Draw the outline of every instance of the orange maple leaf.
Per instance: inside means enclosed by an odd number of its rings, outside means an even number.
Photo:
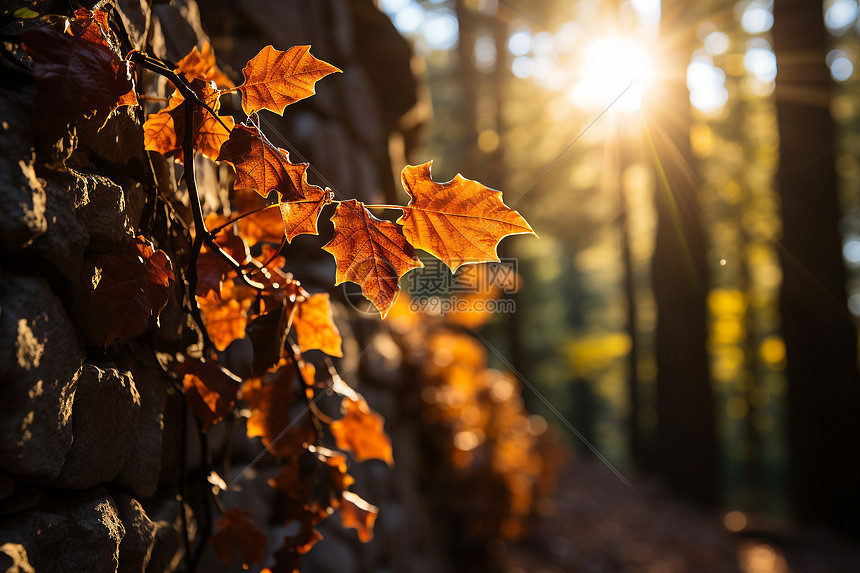
[[[342,338],[333,320],[330,298],[328,293],[321,293],[312,296],[306,300],[299,303],[298,310],[293,319],[293,327],[295,331],[299,347],[302,352],[314,349],[318,349],[331,356],[342,357]]]
[[[331,190],[323,189],[315,185],[307,184],[306,172],[303,176],[303,188],[305,199],[298,201],[280,203],[281,216],[288,243],[299,234],[305,234],[318,235],[318,219],[323,207],[331,201]]]
[[[184,162],[182,146],[185,138],[185,116],[188,104],[179,92],[174,92],[169,101],[168,106],[149,116],[144,125],[144,139],[145,149],[155,151],[167,156],[173,156],[177,162]],[[220,122],[207,110],[193,103],[193,130],[192,137],[194,149],[214,161],[218,159],[221,146],[227,141],[235,121],[231,116],[219,116]],[[215,84],[196,77],[189,85],[199,98],[217,114],[220,108],[219,92],[215,88]]]
[[[220,294],[213,290],[209,291],[205,297],[198,296],[196,297],[208,335],[217,350],[223,351],[235,340],[244,337],[247,320],[247,312],[252,300],[242,288],[234,286],[231,282],[226,282],[221,285]]]
[[[216,58],[209,42],[205,42],[200,50],[195,45],[189,53],[177,63],[176,71],[180,72],[190,79],[198,78],[214,81],[219,89],[229,88],[233,88],[234,84],[217,66]]]
[[[188,359],[174,367],[176,374],[182,378],[186,401],[189,407],[202,422],[202,431],[205,432],[224,417],[232,408],[240,383],[238,378],[215,362]]]
[[[338,448],[352,452],[358,462],[370,459],[380,459],[392,466],[394,462],[391,443],[383,428],[384,422],[381,416],[371,411],[363,397],[355,398],[348,397],[343,399],[342,406],[347,411],[343,418],[333,421],[330,425],[330,429],[336,441]]]
[[[307,182],[307,170],[302,175],[301,186],[305,199],[289,202],[281,202],[277,204],[280,210],[279,214],[270,213],[275,205],[268,206],[262,211],[248,217],[251,221],[243,225],[244,218],[239,221],[240,230],[249,242],[264,241],[279,242],[285,234],[288,242],[301,234],[318,235],[318,218],[325,205],[331,203],[332,193],[330,189],[323,189]],[[249,189],[234,188],[232,201],[239,212],[248,212],[263,206],[257,193]]]
[[[238,221],[239,231],[240,235],[246,240],[249,246],[252,246],[259,242],[273,242],[278,243],[284,238],[284,224],[277,204],[272,204],[260,211],[244,217]]]
[[[352,528],[356,529],[359,540],[364,543],[370,541],[373,537],[373,527],[378,514],[378,508],[370,504],[353,492],[347,491],[343,491],[340,508],[342,525],[346,528]]]
[[[359,284],[363,295],[374,304],[384,318],[400,288],[398,284],[399,278],[413,268],[420,268],[424,266],[415,254],[414,250],[401,233],[398,226],[390,222],[380,220],[355,200],[339,202],[332,219],[334,235],[331,241],[322,247],[333,255],[337,263],[336,285],[349,281]]]
[[[426,251],[443,261],[453,271],[464,264],[499,260],[496,250],[499,241],[508,235],[529,233],[537,236],[522,216],[505,205],[502,200],[502,193],[488,188],[476,181],[466,179],[458,174],[451,181],[439,184],[431,179],[431,162],[416,166],[407,165],[402,171],[401,177],[403,186],[411,198],[397,222],[403,225],[403,233],[411,245]]]
[[[236,179],[233,189],[252,189],[265,199],[273,189],[278,192],[280,200],[287,201],[304,200],[303,183],[308,164],[304,163],[295,164],[290,162],[288,152],[277,148],[269,142],[256,125],[240,124],[234,127],[217,158],[233,165],[236,172]]]
[[[208,542],[213,546],[218,557],[225,566],[231,563],[234,552],[238,551],[241,557],[243,566],[247,568],[251,563],[260,562],[265,558],[266,535],[262,533],[256,525],[248,512],[239,508],[232,508],[217,521],[218,531],[210,537]]]
[[[309,97],[315,93],[315,83],[323,77],[342,70],[310,55],[310,46],[305,45],[295,46],[285,52],[275,49],[270,45],[264,48],[253,58],[249,61],[243,71],[245,82],[237,89],[242,93],[242,109],[248,116],[265,108],[282,115],[286,106],[302,99]]]

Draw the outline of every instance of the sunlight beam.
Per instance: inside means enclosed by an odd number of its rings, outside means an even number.
[[[587,48],[581,80],[575,85],[571,92],[571,98],[577,106],[587,109],[602,107],[617,98],[619,94],[632,84],[623,97],[618,100],[617,107],[628,112],[634,112],[640,109],[644,92],[650,82],[653,73],[651,59],[646,50],[629,39],[616,37],[607,37],[596,40]]]

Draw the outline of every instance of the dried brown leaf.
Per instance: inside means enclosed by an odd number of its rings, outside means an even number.
[[[411,269],[423,267],[423,263],[416,256],[414,250],[401,233],[397,225],[378,219],[356,200],[340,202],[332,219],[334,227],[334,237],[322,248],[334,255],[337,265],[336,285],[348,281],[359,283],[363,295],[374,304],[384,318],[400,288],[398,284],[399,278]]]

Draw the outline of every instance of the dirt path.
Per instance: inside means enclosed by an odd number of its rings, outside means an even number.
[[[506,573],[560,573],[564,572],[629,573],[860,573],[860,547],[828,532],[812,529],[783,526],[753,533],[748,527],[742,534],[729,534],[723,526],[723,514],[677,500],[671,496],[653,479],[631,479],[640,496],[633,492],[608,469],[596,461],[580,459],[570,464],[562,476],[555,506],[538,524],[536,540],[501,548]]]

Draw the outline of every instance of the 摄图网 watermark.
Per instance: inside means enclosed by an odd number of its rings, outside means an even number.
[[[506,258],[497,263],[464,264],[454,273],[442,262],[434,258],[426,260],[424,268],[414,270],[400,280],[401,290],[409,296],[409,310],[433,315],[444,315],[450,313],[491,313],[508,314],[516,311],[516,302],[512,296],[519,289],[519,278],[516,259]],[[378,313],[357,290],[344,283],[344,292],[347,302],[361,312],[371,314]]]

